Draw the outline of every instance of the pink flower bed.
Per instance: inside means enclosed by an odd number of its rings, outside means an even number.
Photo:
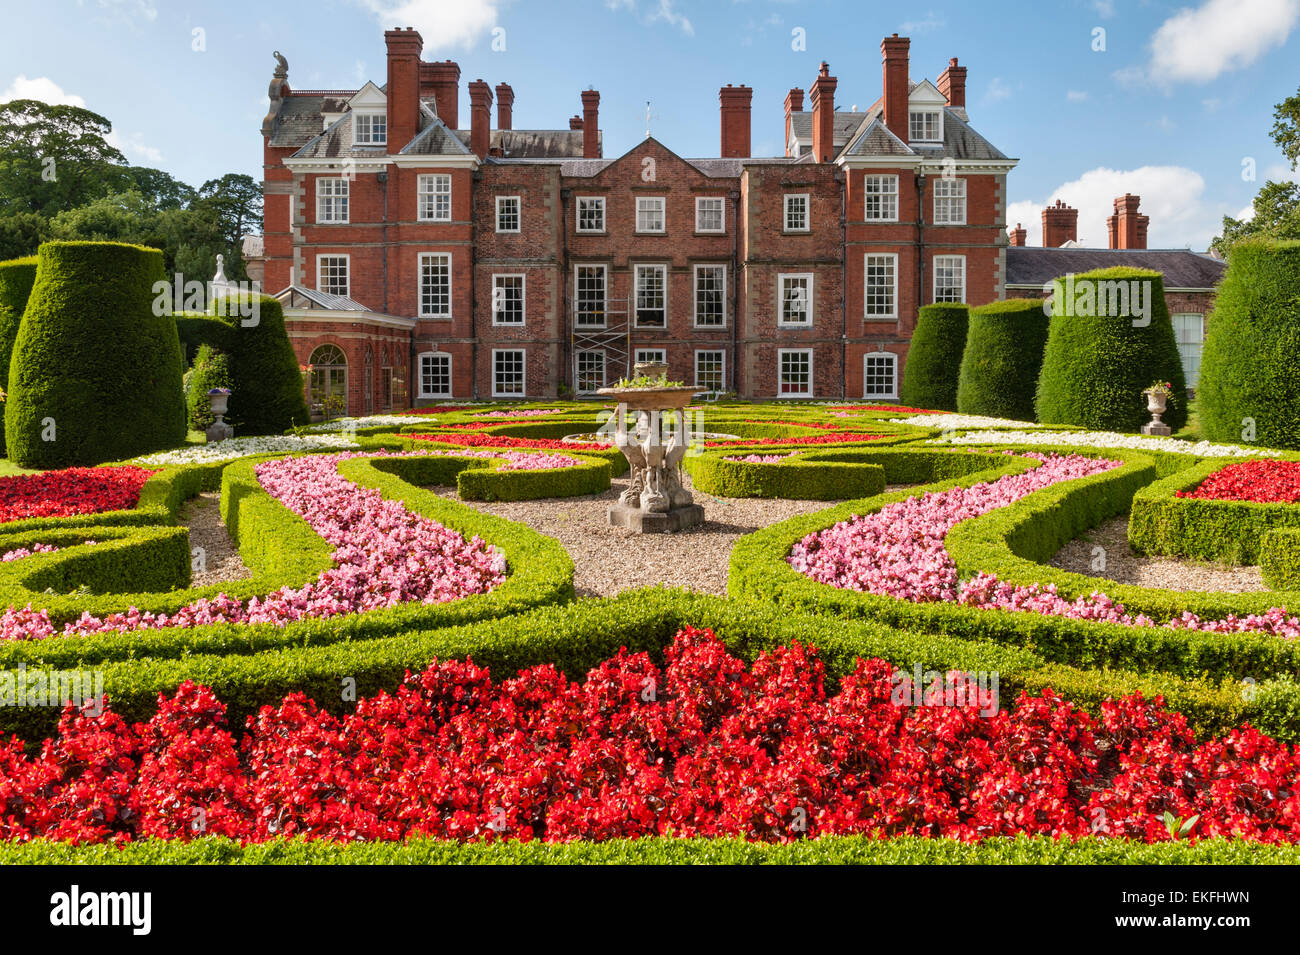
[[[335,565],[301,588],[284,587],[266,596],[242,601],[223,594],[190,603],[172,615],[144,613],[133,607],[126,612],[98,618],[88,613],[56,632],[45,610],[9,607],[0,618],[0,639],[40,639],[57,635],[71,636],[223,623],[284,625],[292,621],[374,610],[410,602],[436,604],[490,591],[505,580],[505,557],[477,537],[467,540],[456,532],[407,510],[400,502],[384,500],[380,492],[356,486],[337,473],[338,461],[363,454],[348,453],[332,455],[308,455],[267,461],[255,467],[261,487],[301,517],[334,548]]]
[[[505,463],[499,466],[497,470],[506,471],[556,469],[579,466],[585,462],[562,454],[533,453],[505,450],[490,451],[486,450],[434,450],[420,453],[425,456],[444,456],[503,459]]]
[[[10,550],[0,556],[0,562],[10,562],[30,556],[36,553],[52,553],[61,549],[53,545],[40,543],[36,543],[29,548],[25,547],[21,547]]]
[[[498,418],[510,418],[533,417],[560,414],[563,409],[527,409],[523,410],[507,411],[500,410],[476,413],[475,417]]]
[[[768,464],[777,463],[791,457],[796,456],[797,452],[789,454],[750,454],[742,456],[734,456],[724,457],[723,460],[732,462],[743,463]]]
[[[1057,594],[1055,586],[1022,586],[999,581],[994,575],[982,573],[962,583],[956,567],[943,546],[944,536],[958,523],[1011,504],[1036,491],[1063,481],[1094,475],[1119,466],[1120,462],[1073,455],[1031,455],[1044,463],[1031,471],[890,504],[872,514],[855,516],[797,542],[787,560],[794,569],[816,581],[837,587],[917,602],[948,601],[982,609],[1020,611],[1137,626],[1155,625],[1148,616],[1128,614],[1122,605],[1099,592],[1069,600]],[[1264,614],[1206,622],[1188,612],[1164,626],[1210,632],[1261,632],[1289,638],[1300,636],[1300,619],[1277,607]]]

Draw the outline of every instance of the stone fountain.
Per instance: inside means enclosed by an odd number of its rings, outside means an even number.
[[[686,410],[696,389],[690,386],[665,385],[634,388],[611,387],[600,389],[597,393],[614,399],[618,403],[614,412],[614,442],[630,464],[629,486],[607,512],[609,524],[645,533],[662,533],[679,531],[704,522],[704,512],[683,485],[681,467],[691,439]],[[668,367],[660,363],[636,363],[635,377],[664,378]],[[630,413],[636,416],[632,431],[628,427]]]

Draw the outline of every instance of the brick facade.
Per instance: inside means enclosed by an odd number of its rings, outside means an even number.
[[[582,92],[582,113],[564,130],[511,130],[514,90],[499,84],[497,130],[488,129],[493,89],[483,80],[470,82],[471,130],[456,130],[459,67],[420,62],[420,35],[399,29],[388,33],[387,144],[366,146],[346,124],[363,111],[363,91],[293,91],[277,72],[265,137],[265,287],[340,295],[344,304],[285,310],[296,349],[304,364],[326,342],[342,347],[348,363],[348,411],[355,414],[402,405],[513,394],[534,399],[581,391],[627,374],[639,351],[666,358],[670,377],[751,397],[888,398],[901,377],[918,306],[936,300],[936,257],[961,276],[951,293],[977,305],[1004,296],[1006,175],[1014,165],[965,126],[965,69],[952,60],[937,88],[907,79],[907,39],[892,37],[882,47],[885,96],[865,113],[835,111],[836,82],[825,63],[812,83],[808,113],[796,89],[786,101],[787,156],[750,158],[750,89],[724,86],[720,97],[720,158],[687,160],[651,137],[614,160],[601,159],[598,91]],[[953,155],[945,143],[906,145],[908,97],[966,132],[957,141],[982,144],[984,155]],[[449,180],[449,216],[422,222],[420,182],[427,175]],[[346,178],[347,222],[319,221],[323,179]],[[957,224],[937,224],[939,188],[962,196]],[[345,257],[346,283],[321,287],[320,257]],[[387,360],[409,389],[382,389],[378,370],[365,374],[367,349],[373,370]],[[589,208],[603,199],[603,228],[580,229],[579,207]],[[883,180],[891,192],[894,214],[867,213]],[[424,263],[448,263],[449,289],[424,275]],[[313,117],[318,109],[322,129],[296,133],[286,117]],[[421,295],[437,288],[436,316]]]

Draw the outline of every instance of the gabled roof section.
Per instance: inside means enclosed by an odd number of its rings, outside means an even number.
[[[382,145],[355,145],[354,140],[353,124],[354,114],[350,110],[320,134],[309,141],[293,154],[292,159],[368,159],[381,158],[386,155],[386,147]]]
[[[386,107],[386,96],[372,81],[368,81],[348,102],[348,106],[353,109],[377,109]]]
[[[1163,249],[1131,250],[1064,247],[1009,246],[1006,250],[1006,285],[1041,287],[1046,283],[1070,273],[1078,273],[1117,266],[1126,266],[1148,269],[1162,273],[1165,288],[1200,289],[1214,289],[1226,271],[1226,262],[1211,256],[1184,249]]]
[[[944,140],[942,144],[912,144],[910,148],[918,155],[930,159],[950,157],[956,160],[995,161],[1012,161],[975,130],[953,108],[946,108],[944,112],[943,131]]]
[[[889,130],[882,117],[878,115],[871,118],[850,141],[840,154],[844,156],[872,157],[879,156],[915,156],[916,152]]]
[[[291,93],[280,102],[279,110],[274,119],[269,145],[276,148],[299,148],[321,134],[324,114],[340,114],[345,112],[348,101],[356,95],[356,91],[323,91],[310,93]]]
[[[909,90],[909,105],[947,107],[947,98],[927,78],[918,83],[911,83]]]
[[[436,114],[426,115],[426,124],[421,132],[399,151],[399,155],[462,156],[473,156],[472,152],[461,140],[454,131],[450,130]]]

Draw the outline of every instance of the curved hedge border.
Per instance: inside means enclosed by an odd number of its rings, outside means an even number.
[[[0,668],[43,666],[67,668],[142,658],[192,660],[191,654],[252,654],[276,647],[317,645],[382,637],[413,629],[448,626],[513,614],[542,605],[573,600],[573,563],[561,544],[519,524],[479,512],[470,507],[414,486],[396,474],[376,468],[373,461],[410,461],[419,459],[351,458],[340,463],[340,472],[354,483],[380,491],[382,495],[469,538],[476,535],[501,550],[507,561],[507,580],[491,592],[439,604],[406,604],[365,613],[293,622],[285,626],[224,624],[77,637],[54,637],[41,641],[0,641]],[[298,517],[260,488],[253,473],[256,459],[244,459],[228,467],[229,478],[223,485],[223,510],[232,536],[239,535],[241,554],[255,573],[307,574],[308,580],[329,564],[331,549]],[[238,589],[230,584],[145,596],[157,606],[178,606],[197,595]],[[101,599],[116,602],[112,610],[125,610],[120,596]],[[292,522],[298,522],[312,536],[309,542]],[[91,601],[79,597],[79,606],[98,607]],[[306,554],[298,551],[301,544],[311,545]],[[247,591],[257,585],[240,581]]]
[[[803,500],[839,500],[882,493],[886,485],[885,469],[870,460],[870,451],[801,451],[777,463],[761,463],[727,460],[738,455],[735,450],[715,451],[684,459],[684,467],[691,477],[694,489],[708,494],[736,498],[758,497]]]
[[[784,521],[741,538],[732,549],[728,593],[734,597],[769,601],[796,612],[820,613],[843,618],[869,618],[912,631],[954,635],[1032,649],[1050,663],[1093,669],[1137,670],[1150,674],[1150,678],[1202,679],[1234,681],[1248,677],[1260,682],[1300,672],[1300,642],[1252,633],[1208,633],[1153,627],[1134,627],[1014,611],[978,609],[943,602],[919,603],[824,585],[797,572],[785,561],[795,542],[855,515],[870,513],[909,496],[972,484],[1036,466],[1022,457],[997,458],[987,453],[980,457],[987,464],[999,463],[981,472],[844,504]],[[1175,465],[1157,461],[1156,469]]]
[[[1247,565],[1259,562],[1262,538],[1274,527],[1300,527],[1300,505],[1176,497],[1176,492],[1190,490],[1198,486],[1211,474],[1244,458],[1219,458],[1198,462],[1141,490],[1134,496],[1129,528],[1129,540],[1134,549],[1146,554],[1188,557],[1201,560]]]
[[[66,843],[42,841],[0,844],[0,865],[628,865],[938,865],[1300,865],[1300,847],[1225,840],[1147,844],[1114,839],[1059,840],[1048,837],[994,838],[976,844],[908,836],[882,840],[861,835],[763,844],[737,839],[685,839],[666,837],[652,839],[557,843],[508,841],[465,844],[435,839],[415,839],[402,843],[339,843],[322,840],[289,839],[246,846],[218,837],[204,837],[187,843],[159,840],[74,847]]]
[[[410,483],[419,486],[456,486],[460,497],[466,500],[495,501],[518,501],[552,497],[566,497],[599,493],[610,488],[610,464],[607,459],[578,453],[559,452],[580,461],[579,465],[562,468],[535,470],[499,470],[506,459],[451,454],[440,456],[376,458],[372,461],[379,470],[400,474]],[[413,442],[425,446],[429,442]],[[448,448],[453,451],[466,449]]]

